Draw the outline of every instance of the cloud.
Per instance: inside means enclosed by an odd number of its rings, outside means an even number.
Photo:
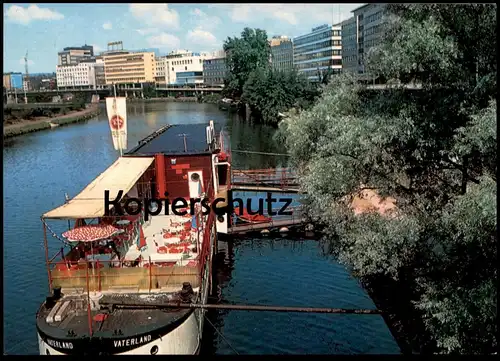
[[[216,16],[212,16],[207,14],[198,8],[195,8],[190,11],[190,15],[191,15],[197,28],[206,30],[207,31],[213,30],[218,27],[221,23],[221,19]]]
[[[92,44],[94,51],[94,53],[99,53],[105,50],[104,48],[98,45],[94,44]]]
[[[165,32],[149,37],[147,40],[150,46],[162,48],[177,49],[180,47],[180,39],[172,34],[164,33]]]
[[[197,45],[213,46],[217,44],[217,40],[215,36],[210,32],[204,30],[200,28],[192,30],[191,30],[187,32],[186,39],[191,43]]]
[[[19,64],[24,65],[25,65],[25,61],[23,56],[21,59],[20,57]],[[33,65],[35,64],[32,60],[28,59],[28,65]]]
[[[169,9],[167,4],[129,4],[129,10],[133,16],[138,19],[149,25],[155,25],[173,30],[179,30],[179,14],[174,10]]]
[[[137,32],[141,35],[146,35],[155,33],[159,31],[159,29],[155,28],[146,28],[142,29],[136,29],[136,33]]]
[[[111,22],[107,22],[102,25],[102,26],[104,30],[111,30],[112,28],[112,24]]]
[[[35,20],[60,20],[64,18],[64,15],[58,12],[45,8],[40,8],[36,5],[31,5],[26,8],[16,5],[11,5],[7,11],[6,16],[8,20],[21,24],[26,25]]]
[[[229,12],[230,17],[233,22],[243,22],[250,23],[260,21],[263,19],[287,23],[291,25],[297,25],[303,22],[320,24],[323,23],[337,23],[347,19],[352,16],[351,11],[361,4],[250,4],[238,5],[234,4],[228,5],[219,3],[217,7],[225,7]]]

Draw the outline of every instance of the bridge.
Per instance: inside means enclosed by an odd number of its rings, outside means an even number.
[[[26,91],[26,95],[45,94],[52,95],[56,95],[64,93],[88,93],[112,95],[114,91],[112,87],[108,88],[91,89],[87,88],[82,89],[74,88],[63,88],[47,90],[32,90]],[[161,92],[209,92],[213,93],[222,91],[222,88],[214,87],[158,87],[153,89],[154,91]],[[145,88],[137,87],[121,88],[117,87],[117,93],[134,92],[143,92]],[[22,90],[17,91],[10,89],[12,90],[7,90],[7,94],[11,95],[17,93],[19,97],[25,94]]]

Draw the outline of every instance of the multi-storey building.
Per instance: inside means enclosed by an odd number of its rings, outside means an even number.
[[[95,63],[89,62],[82,62],[77,65],[61,66],[57,66],[56,74],[57,84],[58,87],[70,87],[91,88],[95,88]]]
[[[226,58],[222,57],[204,60],[203,65],[203,82],[205,85],[218,86],[223,85],[225,79],[227,75]]]
[[[293,41],[286,36],[275,36],[270,40],[271,60],[272,66],[274,70],[285,71],[293,69]]]
[[[352,17],[342,22],[342,71],[345,72],[358,73],[358,40],[357,23],[356,18]]]
[[[203,71],[189,71],[185,72],[177,72],[176,75],[176,84],[179,85],[188,85],[203,84]]]
[[[312,29],[311,33],[297,37],[293,40],[293,53],[294,65],[297,70],[302,73],[311,81],[317,82],[321,80],[321,76],[331,69],[334,73],[340,73],[342,67],[341,24],[335,25],[323,25]]]
[[[386,4],[371,3],[358,7],[352,11],[354,16],[342,23],[343,68],[347,71],[359,74],[364,74],[363,78],[371,78],[370,74],[367,74],[365,65],[366,55],[372,47],[377,46],[380,42],[383,30],[384,14],[386,10]]]
[[[161,57],[156,57],[155,62],[156,63],[155,70],[155,82],[159,85],[164,86],[168,83],[167,81],[168,61],[165,56],[159,56]]]
[[[100,89],[101,88],[106,88],[105,73],[104,61],[101,56],[96,58],[95,69],[95,78],[96,88]]]
[[[105,78],[106,85],[119,84],[150,83],[155,81],[156,64],[155,57],[153,52],[136,53],[126,52],[122,52],[115,54],[109,54],[103,55]]]
[[[58,65],[62,66],[69,65],[76,65],[83,60],[94,56],[93,46],[87,45],[79,47],[66,47],[62,51],[58,53]]]
[[[186,50],[178,50],[170,53],[164,57],[165,65],[165,84],[197,84],[203,82],[203,64],[204,60],[214,58],[223,54],[219,51],[211,53],[207,52],[197,53]],[[177,75],[178,73],[183,73],[178,82]]]

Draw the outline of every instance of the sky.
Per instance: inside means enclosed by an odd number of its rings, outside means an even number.
[[[222,44],[227,37],[239,36],[244,27],[258,28],[266,30],[269,38],[275,35],[285,35],[294,37],[308,33],[314,27],[324,24],[337,23],[351,17],[351,11],[363,4],[178,4],[31,4],[17,4],[4,4],[4,72],[15,71],[24,72],[24,56],[28,50],[29,73],[55,72],[57,61],[57,52],[69,46],[93,45],[96,52],[107,50],[107,42],[122,41],[125,49],[130,50],[149,48],[158,48],[162,54],[179,49],[185,49],[193,51],[209,51],[222,49]]]

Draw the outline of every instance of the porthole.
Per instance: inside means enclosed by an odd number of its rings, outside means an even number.
[[[224,222],[224,217],[219,215],[217,218],[220,223]]]
[[[200,177],[198,173],[193,173],[191,176],[191,180],[194,182],[196,182],[200,180]]]
[[[50,352],[47,348],[46,351],[46,355],[50,355]]]
[[[149,210],[152,214],[153,213],[157,212],[159,208],[159,204],[155,201],[152,201],[151,203],[150,201]]]
[[[156,355],[158,353],[159,349],[157,345],[156,345],[152,347],[150,351],[151,356],[152,355]]]

